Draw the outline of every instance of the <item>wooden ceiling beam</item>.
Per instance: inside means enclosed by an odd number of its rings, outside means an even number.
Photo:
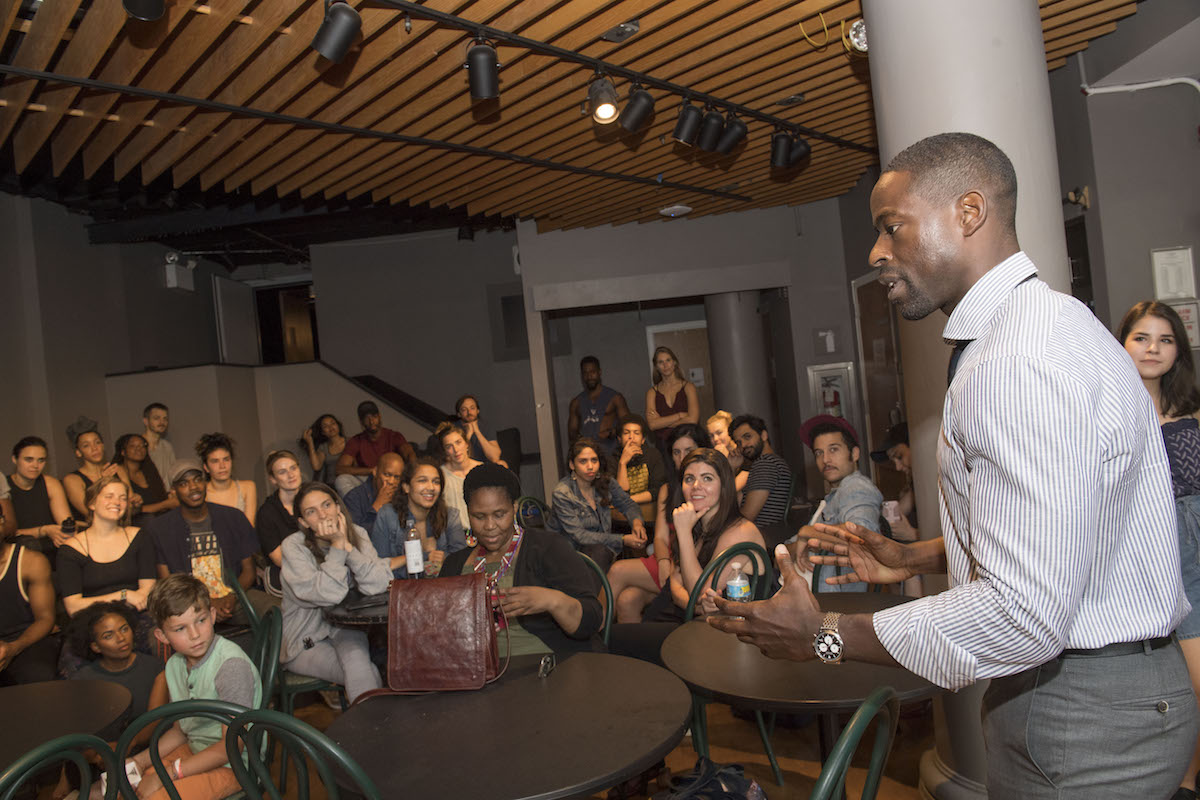
[[[80,0],[59,0],[59,2],[43,3],[37,6],[30,30],[18,44],[12,62],[14,66],[35,70],[44,70],[54,55],[80,4]],[[5,107],[0,110],[0,145],[5,142],[16,125],[24,107],[38,87],[38,81],[11,76],[5,77],[0,90],[0,97],[6,101]]]

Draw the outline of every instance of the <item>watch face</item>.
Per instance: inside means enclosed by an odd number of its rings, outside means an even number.
[[[843,645],[840,635],[830,631],[819,631],[814,638],[814,647],[816,654],[820,659],[831,662],[841,660]]]

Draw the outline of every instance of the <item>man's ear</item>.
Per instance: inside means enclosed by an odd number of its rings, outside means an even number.
[[[981,228],[987,219],[988,207],[986,198],[979,190],[971,190],[961,196],[958,201],[958,221],[962,229],[964,237],[970,237]]]
[[[856,446],[851,449],[851,460],[854,462],[858,462],[860,455],[860,448]]]

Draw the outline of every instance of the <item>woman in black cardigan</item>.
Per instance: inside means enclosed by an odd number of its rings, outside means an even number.
[[[508,619],[509,635],[497,637],[502,651],[508,638],[512,656],[553,652],[560,655],[593,648],[593,640],[604,621],[594,577],[565,536],[539,529],[522,529],[516,522],[515,500],[521,495],[519,481],[511,471],[492,463],[484,463],[468,472],[463,487],[471,527],[479,545],[447,555],[440,574],[444,576],[482,572],[488,575],[494,603],[502,606]]]

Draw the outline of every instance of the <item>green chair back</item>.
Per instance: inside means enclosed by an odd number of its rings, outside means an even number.
[[[170,800],[182,800],[175,788],[170,770],[163,762],[159,750],[159,739],[177,720],[189,718],[207,718],[228,725],[240,714],[248,710],[244,707],[223,701],[211,700],[187,700],[167,704],[146,712],[138,717],[130,724],[117,742],[116,752],[117,764],[123,764],[131,755],[131,745],[134,738],[147,725],[154,724],[148,745],[152,767],[157,773]],[[122,768],[115,774],[119,774],[122,793],[126,798],[134,798],[135,792]]]
[[[520,523],[526,527],[549,528],[550,512],[549,507],[540,499],[532,496],[523,496],[517,499],[517,512]]]
[[[262,700],[259,708],[267,708],[276,691],[275,687],[280,668],[280,655],[282,639],[282,615],[280,609],[276,607],[270,609],[264,617],[254,640],[250,655],[259,672],[262,685]]]
[[[612,595],[612,589],[605,573],[599,565],[589,556],[581,552],[578,554],[598,577],[603,588],[605,597],[603,636],[603,643],[608,647],[612,622],[614,615],[615,599]]]
[[[240,584],[237,575],[224,568],[224,580],[232,589],[238,601],[245,612],[253,636],[258,637],[262,625],[262,620],[250,602],[244,588]]]
[[[899,700],[893,688],[885,686],[875,689],[861,705],[852,717],[833,748],[810,795],[810,800],[827,800],[844,797],[845,778],[853,756],[861,739],[874,720],[878,719],[872,752],[862,795],[862,800],[875,800],[880,782],[890,751],[897,727],[899,711]]]
[[[81,778],[80,797],[87,797],[94,782],[99,780],[99,772],[93,777],[93,767],[82,751],[87,748],[95,751],[103,761],[105,771],[112,776],[122,772],[122,763],[104,740],[96,736],[87,734],[70,734],[39,745],[7,766],[0,774],[0,800],[12,800],[27,782],[33,779],[49,767],[61,762],[71,762],[78,768]],[[119,787],[118,781],[111,781],[104,795],[105,800],[117,800]],[[9,724],[20,724],[17,720]]]
[[[301,800],[310,798],[309,769],[310,763],[325,786],[319,796],[337,800],[341,797],[334,770],[352,779],[358,788],[358,795],[369,800],[381,800],[380,792],[361,766],[327,736],[306,723],[286,714],[270,710],[254,710],[241,713],[229,726],[226,738],[230,766],[247,796],[253,800],[282,800],[282,793],[273,780],[269,764],[261,757],[265,736],[278,741],[288,756],[295,761],[297,778],[295,796]],[[245,763],[238,755],[238,741],[245,745],[244,751],[248,756]]]
[[[769,556],[763,547],[753,542],[739,542],[726,549],[711,559],[691,591],[684,619],[689,621],[693,618],[696,605],[705,587],[710,585],[714,590],[725,567],[734,557],[745,556],[749,569],[743,570],[749,579],[752,599],[765,599],[770,589],[774,574]],[[759,559],[763,567],[761,575],[759,569]]]

